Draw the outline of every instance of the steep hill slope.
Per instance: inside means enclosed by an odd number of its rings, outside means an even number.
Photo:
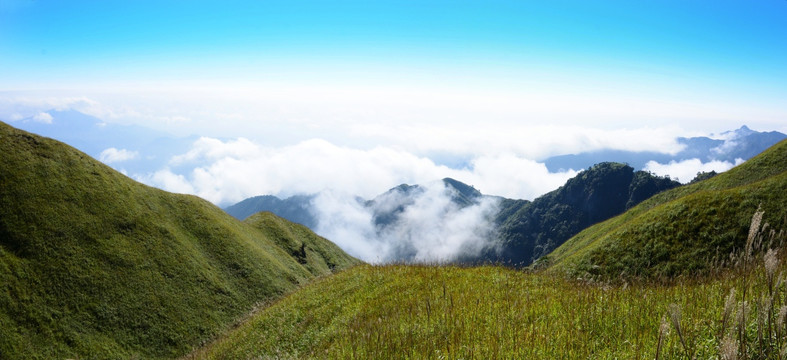
[[[529,264],[535,259],[547,254],[586,227],[619,214],[660,191],[677,187],[679,183],[668,178],[658,177],[642,171],[635,172],[632,167],[618,163],[600,163],[582,172],[575,177],[567,181],[565,185],[530,202],[518,200],[504,200],[501,204],[501,212],[497,219],[499,226],[499,247],[496,254],[490,252],[489,257],[499,256],[499,260],[519,266]]]
[[[787,221],[787,141],[782,141],[741,165],[715,177],[657,195],[620,216],[586,229],[549,255],[548,261],[553,264],[552,271],[566,272],[572,275],[606,279],[620,276],[635,277],[664,277],[705,272],[720,262],[728,260],[731,253],[739,251],[745,246],[753,214],[760,208],[766,214],[763,223],[770,223],[769,228],[784,229]]]
[[[59,142],[31,134],[0,123],[0,358],[154,358],[178,356],[223,330],[257,303],[276,297],[319,275],[355,264],[355,260],[321,239],[294,225],[273,217],[244,224],[204,200],[191,196],[172,194],[139,184],[82,153]],[[300,243],[305,256],[293,256],[290,248],[280,246],[284,242]]]
[[[358,262],[348,256],[335,244],[317,235],[305,226],[300,224],[294,223],[268,212],[261,212],[246,218],[243,223],[255,228],[267,238],[271,240],[311,273],[315,275],[322,275],[331,273],[336,270],[345,268]]]

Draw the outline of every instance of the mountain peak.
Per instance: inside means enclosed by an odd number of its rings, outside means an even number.
[[[461,195],[468,198],[475,198],[483,196],[480,191],[479,191],[472,186],[451,178],[443,178],[442,181],[446,187],[452,188],[458,192]]]
[[[734,131],[734,133],[737,137],[741,137],[748,136],[759,132],[752,130],[748,127],[749,126],[743,125],[742,127],[737,130]]]

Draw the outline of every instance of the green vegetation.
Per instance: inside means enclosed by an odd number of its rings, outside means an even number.
[[[787,228],[787,141],[783,141],[734,169],[708,179],[661,193],[619,216],[586,229],[557,249],[542,261],[552,264],[551,271],[603,281],[620,278],[656,278],[669,279],[682,275],[705,274],[723,264],[731,265],[729,254],[744,248],[752,213],[761,208],[765,213],[765,221],[773,229]]]
[[[491,260],[497,260],[516,266],[529,265],[536,259],[548,254],[570,238],[589,226],[608,219],[621,213],[659,192],[677,187],[679,183],[666,177],[659,177],[643,171],[636,171],[628,165],[617,163],[600,163],[580,173],[558,189],[541,196],[532,202],[506,199],[501,202],[501,210],[496,220],[499,225],[499,237],[500,247],[495,254],[486,255]]]
[[[532,273],[491,266],[468,268],[452,266],[359,266],[311,284],[257,313],[248,321],[216,341],[187,357],[199,359],[308,358],[375,359],[393,358],[426,359],[606,359],[743,358],[778,359],[787,341],[787,288],[784,283],[784,262],[772,251],[764,255],[750,247],[747,266],[721,273],[709,279],[684,279],[669,285],[646,283],[607,286],[541,273]]]
[[[273,241],[313,275],[323,275],[332,273],[333,271],[346,268],[359,262],[348,256],[335,244],[317,235],[304,225],[293,223],[268,212],[260,212],[247,218],[244,222],[260,231],[267,238]]]
[[[295,224],[268,213],[258,213],[241,222],[199,198],[163,192],[135,182],[67,146],[0,124],[0,358],[173,358],[194,351],[186,358],[229,359],[270,358],[401,358],[422,359],[598,358],[783,359],[787,353],[787,263],[783,260],[786,233],[774,229],[787,229],[787,142],[783,142],[731,171],[656,195],[616,217],[587,228],[538,262],[538,271],[491,266],[469,267],[447,266],[361,265],[328,241]],[[590,169],[544,199],[531,202],[504,201],[503,215],[512,219],[526,209],[546,222],[523,218],[502,224],[563,234],[584,222],[597,222],[642,200],[649,192],[672,186],[670,180],[633,172],[624,165],[607,163]],[[546,251],[560,241],[544,238],[538,251]]]
[[[273,300],[318,276],[356,264],[357,260],[300,226],[263,214],[242,223],[205,201],[193,196],[172,194],[139,184],[62,143],[30,134],[0,123],[0,358],[169,358],[181,355],[225,330],[259,303]]]

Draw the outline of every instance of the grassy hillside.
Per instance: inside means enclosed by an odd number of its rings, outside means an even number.
[[[247,322],[187,358],[204,359],[307,358],[352,359],[385,359],[392,358],[437,359],[638,359],[719,358],[723,349],[742,358],[776,359],[781,346],[786,343],[783,313],[787,311],[783,282],[774,279],[758,257],[758,266],[748,277],[736,272],[726,273],[707,281],[686,280],[669,286],[646,284],[623,286],[603,286],[593,283],[583,283],[541,273],[530,273],[499,267],[360,266],[309,285],[257,313]],[[785,266],[776,264],[773,269],[784,270]]]
[[[260,212],[247,218],[244,223],[256,229],[282,249],[312,274],[319,275],[329,274],[336,270],[343,269],[356,264],[360,262],[345,253],[336,245],[328,240],[317,235],[304,225],[294,223],[268,212]]]
[[[715,177],[659,194],[619,216],[586,229],[568,241],[548,256],[547,262],[553,264],[551,270],[576,276],[604,279],[623,277],[672,278],[676,276],[707,272],[720,262],[729,262],[731,253],[739,253],[745,246],[752,216],[760,207],[765,213],[764,223],[768,223],[770,228],[783,229],[787,223],[787,141],[783,141],[741,165]]]
[[[64,144],[21,131],[0,122],[0,358],[153,358],[178,356],[221,332],[256,304],[279,296],[319,275],[350,266],[357,262],[324,240],[286,221],[263,215],[244,224],[198,197],[172,194],[139,184]],[[297,257],[283,243],[304,244],[305,257]]]

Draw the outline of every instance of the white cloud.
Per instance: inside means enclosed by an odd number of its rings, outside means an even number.
[[[672,161],[667,164],[663,164],[653,161],[647,163],[644,170],[649,171],[661,176],[669,175],[673,180],[674,178],[685,184],[694,179],[699,172],[711,172],[709,171],[724,172],[742,163],[743,159],[737,159],[734,164],[730,162],[717,160],[704,163],[700,160],[695,158],[678,162]]]
[[[117,149],[113,147],[112,148],[108,148],[102,151],[99,156],[99,160],[107,164],[122,162],[135,159],[140,155],[137,151],[131,151],[124,149]]]
[[[471,162],[472,170],[463,171],[462,178],[466,181],[480,189],[486,194],[503,196],[511,198],[527,199],[531,200],[562,185],[569,179],[576,175],[577,171],[572,170],[555,173],[550,172],[544,164],[511,154],[503,154],[494,156],[480,156]]]
[[[108,121],[137,124],[180,135],[207,135],[225,138],[245,137],[269,146],[291,145],[313,138],[321,138],[339,146],[366,149],[376,146],[403,149],[421,157],[436,152],[456,154],[467,157],[506,153],[533,159],[605,148],[638,151],[677,152],[680,148],[675,139],[690,132],[725,130],[738,125],[739,119],[721,106],[709,106],[682,101],[665,103],[650,97],[632,98],[627,94],[601,96],[582,87],[565,89],[552,87],[546,82],[543,87],[512,87],[508,84],[477,84],[447,79],[443,82],[422,84],[418,82],[362,83],[346,82],[328,85],[299,78],[279,82],[239,83],[194,83],[139,84],[122,88],[102,87],[95,89],[0,93],[0,118],[9,119],[13,113],[29,117],[41,111],[73,109]],[[783,118],[783,113],[758,116],[748,112],[746,118]],[[708,128],[708,118],[726,120],[713,122],[714,128]],[[648,124],[663,124],[656,128]]]
[[[676,139],[681,130],[675,127],[653,128],[647,127],[632,129],[602,129],[583,126],[554,124],[544,125],[527,124],[527,122],[507,124],[503,127],[488,126],[484,123],[474,122],[452,124],[448,126],[437,124],[416,124],[405,126],[398,124],[360,124],[351,131],[360,138],[376,139],[379,143],[396,144],[419,154],[428,154],[434,152],[443,152],[471,156],[512,153],[528,159],[544,159],[551,156],[577,153],[605,149],[613,149],[633,151],[654,151],[675,154],[684,148]]]
[[[144,176],[137,176],[138,180],[174,192],[195,194],[217,204],[227,205],[255,195],[271,194],[283,197],[301,193],[317,195],[310,209],[317,219],[317,233],[328,238],[353,255],[370,262],[403,261],[449,261],[463,255],[472,255],[493,247],[490,240],[493,227],[490,218],[497,210],[497,200],[488,198],[475,205],[462,208],[451,201],[451,193],[439,179],[450,177],[474,186],[486,194],[530,199],[559,187],[577,172],[550,173],[543,164],[510,154],[478,157],[472,160],[467,168],[453,169],[402,150],[380,147],[364,150],[337,146],[323,140],[308,140],[292,146],[274,148],[261,146],[247,139],[224,141],[203,137],[196,141],[188,152],[173,158],[169,168]],[[397,208],[410,198],[398,197],[395,192],[376,199],[373,207],[365,207],[356,196],[371,199],[402,183],[422,185],[423,192],[399,214],[399,220],[381,229],[374,225],[374,214]]]
[[[236,158],[236,159],[253,157],[260,154],[259,147],[247,139],[243,138],[239,138],[233,141],[224,142],[220,140],[207,137],[202,137],[195,142],[190,150],[185,154],[173,157],[170,163],[174,165],[180,165],[186,163],[198,161],[212,161],[219,160],[223,158]]]
[[[371,198],[401,183],[420,184],[448,177],[476,186],[485,193],[515,198],[531,199],[560,186],[576,172],[550,173],[543,164],[510,154],[476,157],[467,168],[455,169],[436,164],[428,158],[415,155],[404,150],[387,147],[377,147],[366,150],[338,146],[323,140],[312,139],[291,146],[277,147],[265,147],[243,138],[227,141],[203,137],[196,141],[188,152],[173,158],[170,164],[194,190],[195,194],[215,203],[225,205],[256,195],[267,194],[286,196],[297,194],[312,194],[327,190],[341,191],[366,198]],[[148,177],[149,184],[169,189],[166,185]]]
[[[436,262],[456,260],[460,256],[477,256],[482,250],[494,248],[491,235],[493,230],[492,216],[497,212],[498,199],[484,198],[478,204],[462,207],[453,202],[451,197],[454,190],[445,186],[441,180],[420,186],[421,192],[407,195],[397,192],[387,193],[376,199],[374,205],[366,207],[353,197],[335,192],[323,192],[313,200],[313,210],[318,220],[317,233],[332,240],[349,253],[368,262],[412,261],[419,262]],[[387,213],[399,207],[404,209],[393,222],[379,227],[374,224],[374,213]]]
[[[331,240],[351,255],[369,262],[380,262],[385,261],[392,245],[378,238],[374,227],[372,213],[366,208],[352,195],[335,191],[326,191],[319,194],[312,202],[314,214],[318,220],[317,233]]]
[[[32,119],[33,120],[37,122],[48,124],[52,123],[53,118],[49,113],[45,112],[39,112],[39,113],[33,116]]]
[[[113,113],[107,106],[100,104],[96,101],[87,97],[81,96],[67,96],[51,95],[43,93],[7,92],[0,92],[0,118],[8,118],[12,119],[20,117],[26,118],[29,117],[37,121],[51,122],[52,119],[46,120],[51,115],[45,112],[52,110],[58,111],[75,110],[91,115],[99,117],[109,117]]]
[[[152,174],[142,175],[135,175],[134,177],[136,180],[144,183],[155,184],[159,187],[175,193],[194,194],[195,190],[189,181],[182,175],[176,174],[168,169],[162,169]]]

